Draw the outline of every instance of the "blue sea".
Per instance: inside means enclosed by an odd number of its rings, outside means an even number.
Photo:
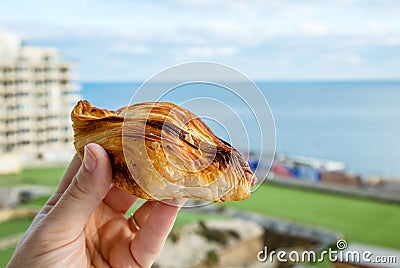
[[[276,151],[282,153],[306,156],[341,161],[346,164],[347,170],[361,175],[365,178],[376,175],[394,178],[400,178],[400,82],[388,81],[355,81],[353,82],[257,82],[258,86],[269,103],[274,118],[276,129]],[[111,109],[115,109],[129,104],[132,96],[141,83],[133,82],[123,83],[83,83],[81,95],[95,106]],[[180,92],[165,99],[177,103],[187,100],[212,95],[214,88],[191,88]],[[224,111],[212,105],[204,108],[211,114],[223,116]],[[210,121],[211,128],[221,135],[219,126]],[[249,126],[247,130],[250,134],[257,129]],[[222,93],[222,99],[229,104],[230,98],[224,98]],[[230,105],[233,110],[240,107],[235,107],[235,101]],[[225,128],[232,127],[228,119]]]

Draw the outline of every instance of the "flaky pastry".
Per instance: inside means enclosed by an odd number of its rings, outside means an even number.
[[[169,102],[148,102],[136,104],[113,111],[93,107],[89,101],[79,101],[71,114],[74,132],[74,145],[81,159],[83,158],[84,146],[89,143],[96,143],[102,146],[107,152],[111,162],[113,174],[113,184],[129,193],[148,200],[155,200],[179,198],[187,198],[220,202],[247,199],[250,195],[250,187],[255,184],[256,178],[239,152],[214,134],[202,120],[187,110]]]

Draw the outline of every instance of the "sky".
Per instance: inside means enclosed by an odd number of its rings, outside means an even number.
[[[169,66],[190,61],[214,61],[232,66],[255,80],[349,80],[400,79],[400,1],[394,0],[235,0],[228,1],[198,0],[133,1],[125,0],[75,0],[63,1],[43,0],[27,1],[1,0],[0,5],[0,32],[7,32],[24,40],[24,44],[58,48],[65,59],[76,63],[74,70],[81,81],[141,81]]]

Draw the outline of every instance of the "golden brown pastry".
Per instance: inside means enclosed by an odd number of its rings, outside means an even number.
[[[180,198],[187,198],[220,202],[245,199],[250,196],[250,187],[255,184],[256,178],[238,151],[215,135],[202,120],[187,110],[168,102],[149,102],[141,103],[122,108],[117,111],[111,111],[94,107],[87,101],[79,101],[71,114],[74,132],[74,144],[79,156],[83,157],[84,146],[89,143],[96,143],[101,145],[107,152],[110,158],[113,172],[113,184],[129,193],[145,199],[154,200]]]

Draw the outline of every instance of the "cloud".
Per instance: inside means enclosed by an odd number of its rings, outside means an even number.
[[[324,55],[320,58],[323,60],[332,63],[338,63],[345,64],[358,65],[362,63],[363,61],[363,57],[360,55],[355,53],[351,53],[345,52],[343,53],[333,53]]]
[[[186,54],[187,52],[190,56],[201,57],[212,57],[221,55],[228,56],[234,55],[238,53],[238,49],[234,47],[205,47],[207,46],[200,47],[194,46],[192,47],[187,47],[185,50]]]
[[[380,40],[382,45],[389,46],[393,46],[395,47],[400,46],[400,36],[388,36],[386,37],[382,37]]]
[[[364,77],[392,74],[394,69],[400,69],[399,59],[395,55],[400,55],[400,2],[389,0],[334,0],[330,1],[316,0],[279,0],[261,1],[233,0],[222,3],[217,0],[171,0],[154,2],[119,0],[115,1],[97,0],[72,0],[59,6],[48,0],[37,2],[25,1],[25,9],[18,8],[15,1],[6,0],[0,11],[0,25],[16,33],[30,44],[58,47],[65,57],[75,59],[79,62],[82,79],[131,77],[134,72],[139,80],[164,67],[184,61],[201,59],[226,63],[245,70],[249,75],[267,79],[277,77],[331,77],[334,73],[338,78],[350,76],[353,70],[357,70],[357,75],[364,73]],[[108,67],[107,62],[119,63]]]
[[[151,50],[148,46],[141,44],[132,44],[125,42],[120,42],[111,48],[111,49],[113,52],[125,54],[148,54]]]

